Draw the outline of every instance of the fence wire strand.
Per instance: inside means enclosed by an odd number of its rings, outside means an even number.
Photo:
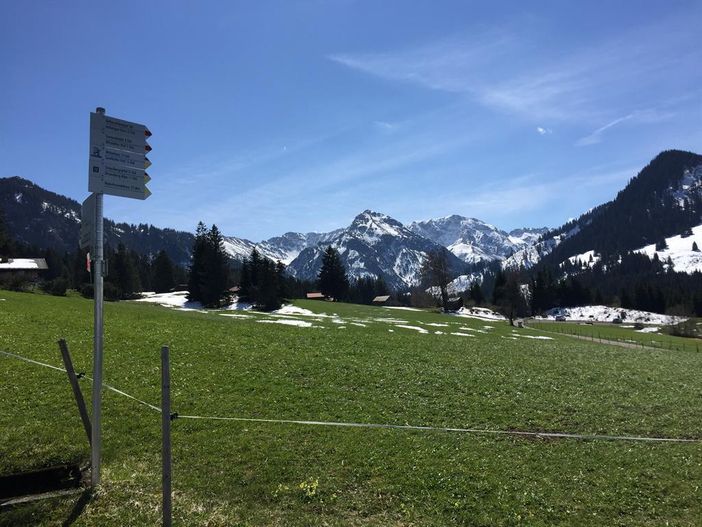
[[[511,430],[464,428],[402,424],[365,423],[305,420],[219,416],[177,415],[177,419],[240,422],[297,425],[373,429],[384,429],[414,431],[445,432],[462,433],[481,435],[498,435],[543,438],[586,440],[673,443],[702,443],[702,439],[665,437],[567,433],[563,432],[538,432]],[[131,395],[108,384],[103,383],[104,388],[130,399],[161,414],[161,408]],[[0,350],[0,354],[36,365],[66,373],[65,369],[15,354]],[[87,380],[94,381],[90,376],[84,376]]]

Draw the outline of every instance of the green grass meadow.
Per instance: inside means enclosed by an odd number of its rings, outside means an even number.
[[[218,312],[186,312],[135,302],[107,303],[105,311],[105,382],[138,398],[160,405],[160,346],[171,346],[172,409],[182,415],[402,424],[522,431],[674,437],[702,439],[702,354],[689,350],[627,349],[530,329],[513,329],[503,322],[454,317],[435,313],[298,300],[295,304],[320,316]],[[173,423],[173,504],[175,525],[240,526],[507,526],[520,525],[635,526],[689,526],[702,524],[702,443],[660,443],[561,439],[432,431],[327,427],[293,424],[177,419]],[[103,397],[103,485],[79,515],[74,512],[79,496],[46,500],[0,512],[0,525],[63,525],[69,518],[80,526],[158,525],[160,520],[160,413],[107,390]],[[89,450],[65,373],[0,355],[0,475],[71,461],[88,462]],[[76,297],[64,298],[0,291],[0,350],[62,367],[56,340],[66,338],[77,370],[91,374],[92,302]],[[90,396],[90,382],[81,380],[87,400]]]

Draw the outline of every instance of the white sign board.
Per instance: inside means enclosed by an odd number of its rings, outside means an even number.
[[[151,133],[146,126],[96,113],[91,113],[90,128],[89,191],[142,200],[147,198],[152,194],[145,185],[150,179],[144,170],[151,164],[145,154],[152,149],[145,140]]]

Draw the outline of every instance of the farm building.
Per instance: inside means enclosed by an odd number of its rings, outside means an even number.
[[[312,300],[326,300],[327,298],[323,293],[319,292],[310,292],[306,293],[306,298]]]
[[[44,258],[0,258],[0,277],[21,276],[27,279],[32,280],[38,278],[40,271],[47,270],[48,266]]]
[[[390,295],[382,295],[380,296],[376,296],[371,302],[375,305],[383,305],[387,303],[390,298]]]

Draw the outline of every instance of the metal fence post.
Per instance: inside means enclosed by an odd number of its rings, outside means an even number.
[[[170,397],[169,346],[163,346],[161,349],[161,377],[162,399],[161,409],[162,417],[162,490],[163,512],[163,527],[170,527],[172,523],[172,504],[171,481],[171,437],[170,430],[171,420]]]

